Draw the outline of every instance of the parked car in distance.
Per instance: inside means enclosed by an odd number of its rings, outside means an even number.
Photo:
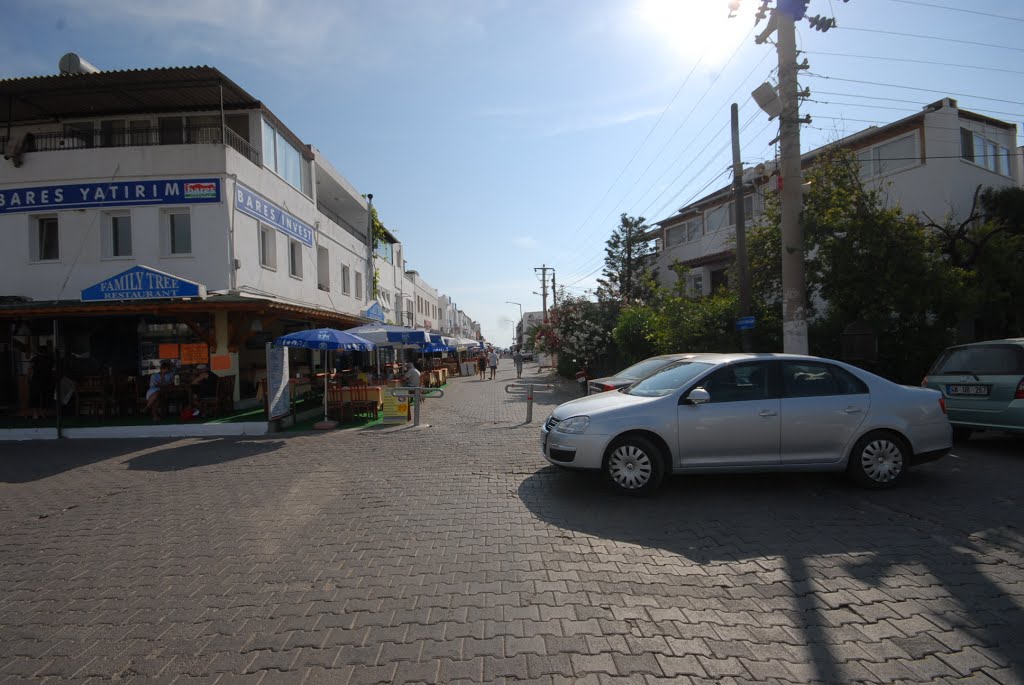
[[[594,394],[618,389],[630,385],[640,379],[655,372],[677,360],[687,358],[690,354],[669,354],[651,357],[630,366],[610,376],[590,380],[588,384],[590,394]]]
[[[541,451],[550,464],[573,469],[600,470],[613,489],[626,494],[646,494],[656,489],[667,473],[798,471],[844,471],[864,487],[883,488],[902,482],[911,466],[944,456],[952,447],[952,432],[941,393],[934,390],[898,385],[856,367],[833,360],[800,355],[696,353],[676,361],[624,389],[576,399],[558,406],[541,428]]]
[[[945,398],[955,439],[968,439],[973,431],[986,429],[1024,432],[1024,338],[1016,338],[972,343],[948,348],[941,354],[922,382],[922,386],[940,391]]]
[[[528,349],[524,349],[522,352],[522,356],[524,361],[534,361],[534,354],[533,350]]]

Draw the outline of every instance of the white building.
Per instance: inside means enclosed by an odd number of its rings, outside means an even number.
[[[1021,177],[1016,153],[1016,125],[957,108],[957,101],[947,98],[925,107],[923,111],[883,127],[870,127],[837,143],[856,151],[861,164],[861,177],[865,182],[884,184],[889,202],[907,214],[926,215],[939,222],[950,212],[960,217],[968,216],[977,186],[1019,186]],[[674,288],[676,277],[670,266],[677,261],[689,268],[687,290],[694,294],[708,294],[721,285],[727,285],[727,271],[734,258],[733,187],[726,186],[678,210],[677,214],[658,222],[648,236],[659,243],[656,265],[662,285]],[[769,161],[762,169],[750,169],[745,173],[752,190],[746,197],[744,212],[747,226],[764,210],[764,192],[776,183],[775,164]],[[822,148],[803,154],[802,165],[806,168],[823,152]]]
[[[7,241],[0,255],[0,315],[3,351],[0,404],[23,403],[28,358],[52,337],[54,319],[62,322],[62,354],[89,373],[145,374],[158,359],[172,356],[185,366],[203,356],[222,375],[237,375],[236,394],[251,396],[263,372],[265,342],[286,331],[324,326],[344,329],[376,319],[437,329],[439,294],[414,272],[407,273],[402,246],[390,233],[371,255],[368,203],[316,148],[303,142],[261,102],[212,67],[186,67],[40,76],[0,81],[0,145],[7,161],[0,162],[0,231]],[[374,295],[374,271],[380,280],[376,299]]]

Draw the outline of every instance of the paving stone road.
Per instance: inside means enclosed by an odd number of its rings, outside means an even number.
[[[423,428],[277,435],[256,439],[121,440],[0,444],[0,682],[329,683],[491,683],[524,680],[541,683],[1024,683],[1024,545],[1020,482],[1024,482],[1024,440],[998,437],[957,446],[955,456],[918,469],[907,486],[891,492],[864,492],[828,474],[676,478],[648,501],[611,496],[594,477],[549,468],[537,454],[539,424],[573,389],[539,397],[532,425],[524,425],[525,407],[501,390],[515,375],[504,359],[496,381],[454,378],[444,398],[425,402]]]

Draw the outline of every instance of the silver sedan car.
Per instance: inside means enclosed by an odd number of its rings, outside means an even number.
[[[667,473],[790,471],[845,471],[861,485],[874,488],[890,487],[903,480],[910,466],[942,457],[952,448],[952,431],[941,394],[935,390],[899,385],[845,363],[817,357],[775,354],[706,354],[696,354],[674,363],[624,389],[576,399],[557,407],[541,428],[541,446],[544,457],[555,466],[601,471],[613,489],[630,494],[645,494],[656,489]]]

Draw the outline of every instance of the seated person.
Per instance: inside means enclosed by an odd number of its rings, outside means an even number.
[[[191,382],[192,390],[192,401],[193,415],[198,417],[200,409],[200,400],[216,399],[217,391],[218,376],[211,371],[206,364],[200,364],[196,366],[196,375]]]
[[[146,395],[146,402],[143,411],[150,411],[154,420],[160,420],[163,409],[165,394],[162,392],[165,388],[173,386],[174,376],[171,362],[167,360],[162,360],[160,366],[158,373],[151,375],[148,389]]]

